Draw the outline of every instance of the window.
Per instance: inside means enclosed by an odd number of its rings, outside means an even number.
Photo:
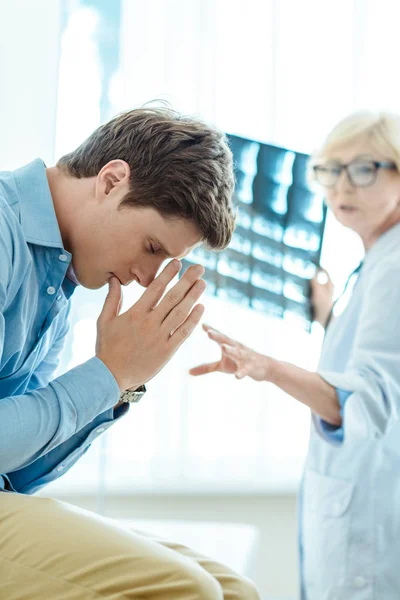
[[[355,108],[399,108],[396,78],[386,76],[397,71],[396,25],[400,16],[400,5],[389,0],[338,0],[334,4],[313,0],[249,0],[245,6],[242,0],[164,0],[104,2],[74,2],[71,7],[63,40],[60,70],[57,141],[57,156],[73,148],[102,121],[117,112],[157,98],[168,99],[177,110],[203,117],[232,135],[309,154],[338,119]],[[309,411],[271,386],[217,375],[192,380],[187,374],[187,368],[219,354],[199,328],[165,370],[154,379],[144,400],[90,450],[78,465],[54,486],[114,490],[154,489],[255,491],[296,489],[307,447]],[[315,325],[310,334],[287,319],[277,319],[217,296],[206,298],[206,321],[260,351],[311,369],[316,369],[322,331]],[[64,369],[92,355],[95,337],[94,315],[100,312],[105,292],[76,291],[69,359]],[[359,261],[361,249],[356,238],[328,217],[321,260],[340,290],[348,274]],[[116,14],[108,39],[101,36],[102,27],[111,5]],[[132,285],[125,295],[125,306],[132,304],[140,291]],[[235,243],[247,245],[240,228]],[[119,47],[119,62],[114,48]]]

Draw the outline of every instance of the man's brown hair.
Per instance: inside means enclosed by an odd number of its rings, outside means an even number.
[[[182,218],[191,221],[200,231],[203,242],[211,249],[223,249],[230,243],[234,227],[234,218],[231,200],[234,186],[232,155],[224,134],[198,120],[181,115],[168,108],[146,108],[126,111],[99,127],[74,151],[64,156],[58,161],[57,166],[76,178],[96,176],[104,165],[112,160],[121,159],[128,163],[131,171],[130,190],[119,206],[150,207],[158,210],[161,215],[168,218]]]

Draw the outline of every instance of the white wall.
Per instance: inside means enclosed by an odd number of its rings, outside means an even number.
[[[260,530],[259,550],[251,577],[256,583],[264,599],[294,600],[297,598],[298,580],[296,498],[292,495],[227,496],[221,495],[181,495],[166,495],[144,496],[145,495],[107,497],[104,512],[105,516],[117,518],[142,519],[163,519],[217,521],[248,523],[255,525]],[[96,501],[94,497],[56,496],[59,498],[90,510],[96,510]]]
[[[0,170],[18,167],[39,156],[49,163],[54,159],[54,134],[56,111],[58,64],[60,45],[60,0],[0,0]]]

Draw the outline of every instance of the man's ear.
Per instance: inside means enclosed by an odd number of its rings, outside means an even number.
[[[97,176],[96,187],[96,191],[101,193],[101,195],[106,196],[115,188],[122,187],[129,184],[130,176],[130,168],[127,162],[119,159],[115,160],[112,160],[102,167]]]

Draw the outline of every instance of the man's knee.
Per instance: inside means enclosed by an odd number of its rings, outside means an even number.
[[[224,600],[224,594],[221,586],[215,578],[206,571],[201,568],[197,568],[193,569],[191,568],[182,572],[182,579],[187,582],[187,596],[184,594],[181,598],[189,598],[195,600]]]
[[[260,596],[258,591],[256,587],[253,582],[245,577],[243,577],[238,575],[230,580],[229,591],[230,593],[229,598],[232,598],[232,600],[260,600]]]

